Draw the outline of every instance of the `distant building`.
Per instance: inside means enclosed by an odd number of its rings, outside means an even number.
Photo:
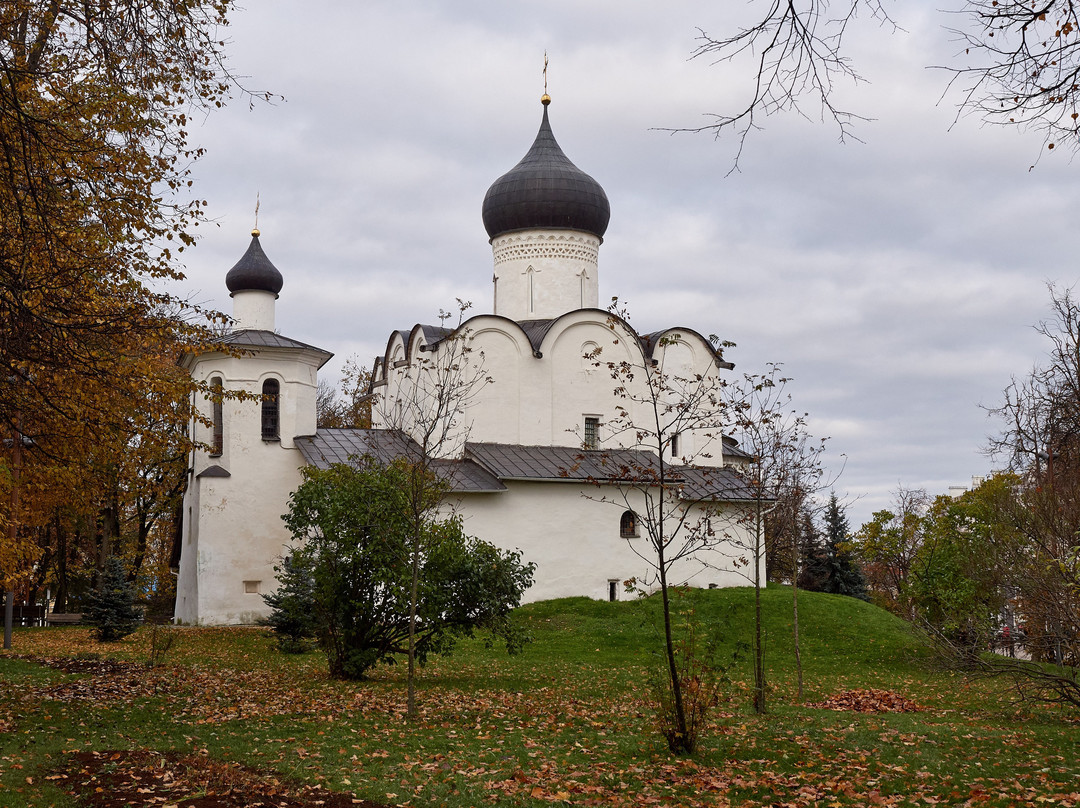
[[[273,567],[291,542],[280,517],[306,463],[324,467],[363,453],[388,459],[405,452],[407,437],[391,430],[394,408],[416,389],[426,359],[462,335],[492,381],[463,406],[460,439],[443,447],[439,464],[452,484],[451,506],[463,517],[466,532],[508,549],[521,549],[525,560],[537,563],[536,583],[526,596],[531,600],[573,595],[617,599],[625,579],[646,575],[650,551],[634,511],[595,501],[595,479],[605,479],[621,463],[643,465],[656,457],[627,447],[626,437],[612,434],[607,424],[618,406],[610,373],[587,358],[600,348],[604,362],[646,357],[658,366],[714,377],[731,369],[708,340],[689,328],[671,328],[626,340],[613,339],[613,314],[600,309],[598,255],[611,211],[603,187],[564,156],[550,129],[546,95],[540,130],[526,157],[491,186],[483,203],[483,220],[494,254],[493,312],[472,317],[456,332],[422,323],[390,334],[385,352],[374,364],[375,429],[316,429],[316,374],[332,354],[276,333],[274,308],[284,279],[263,252],[257,230],[246,253],[226,276],[237,323],[222,345],[244,349],[240,356],[223,351],[186,357],[183,364],[199,382],[252,394],[247,400],[199,401],[205,423],[192,423],[195,436],[212,450],[193,454],[185,499],[176,618],[189,623],[249,623],[268,612],[261,596],[275,586]],[[679,469],[688,497],[722,503],[747,499],[747,488],[728,465],[748,458],[730,439],[686,433],[665,462],[676,462],[714,440],[708,469]],[[731,546],[681,563],[677,581],[703,587],[747,585],[746,551]],[[726,525],[736,542],[745,539],[746,526]]]
[[[948,490],[948,496],[953,499],[957,499],[970,490],[974,490],[983,484],[992,474],[988,476],[984,475],[972,475],[970,487],[962,486],[950,486]]]

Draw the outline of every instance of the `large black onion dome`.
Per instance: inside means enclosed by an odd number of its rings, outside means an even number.
[[[516,166],[493,183],[485,195],[482,212],[485,227],[491,239],[508,232],[537,228],[570,229],[587,232],[602,238],[609,223],[610,207],[606,194],[598,182],[575,166],[566,156],[556,141],[550,127],[545,99],[543,119],[535,140],[528,152]]]
[[[253,230],[251,242],[246,252],[226,275],[226,286],[231,294],[241,291],[266,291],[278,295],[283,285],[283,278],[280,272],[267,257],[261,247],[259,240],[259,230]]]

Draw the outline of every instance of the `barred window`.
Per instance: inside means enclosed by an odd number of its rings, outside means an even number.
[[[586,416],[584,420],[584,434],[583,447],[587,450],[595,450],[599,448],[599,430],[600,420],[598,417]]]
[[[224,435],[223,422],[223,403],[222,399],[223,383],[221,377],[215,377],[211,382],[212,424],[213,430],[210,457],[220,457],[223,452]]]
[[[268,379],[263,383],[262,390],[262,440],[279,440],[280,419],[279,415],[280,411],[279,401],[280,397],[280,386],[278,381],[274,379]]]

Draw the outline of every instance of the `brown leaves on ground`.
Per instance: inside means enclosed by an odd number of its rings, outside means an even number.
[[[235,763],[221,763],[196,755],[172,752],[133,751],[75,752],[62,768],[46,776],[58,787],[73,796],[80,797],[86,808],[119,808],[135,805],[187,808],[300,808],[388,808],[383,804],[354,798],[350,795],[333,792],[320,787],[291,783],[271,773],[266,773]]]
[[[852,711],[862,713],[893,713],[918,712],[925,709],[915,702],[895,692],[881,689],[852,689],[834,695],[824,701],[806,705],[810,707],[840,711]]]

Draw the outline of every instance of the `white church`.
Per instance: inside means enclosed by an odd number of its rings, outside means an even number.
[[[263,251],[257,229],[246,252],[225,278],[233,303],[233,328],[222,340],[223,350],[184,357],[183,366],[210,390],[245,391],[247,398],[198,397],[205,423],[192,421],[193,434],[203,448],[192,454],[185,493],[175,619],[190,624],[250,624],[269,612],[261,596],[275,589],[274,568],[293,542],[281,519],[305,465],[324,467],[366,454],[385,460],[425,446],[451,488],[446,507],[461,515],[466,532],[503,548],[521,550],[524,560],[536,563],[535,581],[525,600],[580,596],[612,600],[625,597],[622,582],[630,578],[649,583],[653,551],[641,521],[649,519],[648,470],[665,464],[688,513],[715,516],[737,511],[752,496],[733,467],[748,460],[733,440],[714,430],[659,428],[650,443],[625,424],[655,422],[645,376],[663,372],[673,378],[716,381],[733,368],[705,337],[685,327],[638,335],[622,318],[599,308],[599,251],[611,212],[602,186],[568,160],[552,134],[545,94],[541,127],[525,158],[490,186],[481,208],[494,259],[492,311],[446,327],[419,324],[392,333],[372,372],[373,429],[318,429],[316,415],[317,373],[333,354],[279,334],[274,310],[285,279]],[[677,562],[669,582],[703,587],[748,585],[754,568],[746,559],[751,525],[733,517],[714,530],[708,522],[709,548]],[[449,379],[463,389],[448,408],[431,403]],[[609,366],[640,369],[620,394]],[[454,377],[439,376],[450,364],[457,369]],[[678,409],[666,406],[666,419],[676,418]]]

